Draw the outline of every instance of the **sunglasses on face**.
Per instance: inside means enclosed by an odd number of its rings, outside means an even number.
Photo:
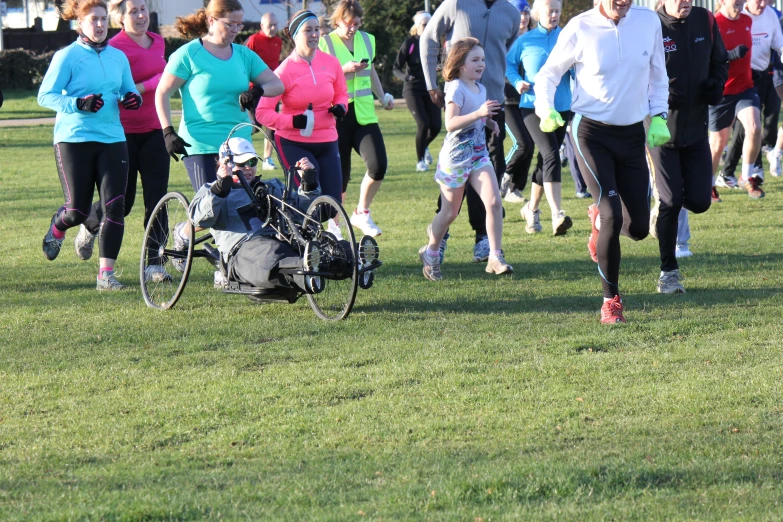
[[[235,166],[239,168],[246,168],[244,167],[252,168],[257,166],[258,162],[258,158],[252,158],[247,161],[243,163],[235,163]]]

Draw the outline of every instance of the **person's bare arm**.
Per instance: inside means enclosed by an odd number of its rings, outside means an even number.
[[[172,126],[170,99],[171,95],[185,84],[185,80],[165,71],[162,76],[156,92],[155,100],[158,117],[163,129]]]

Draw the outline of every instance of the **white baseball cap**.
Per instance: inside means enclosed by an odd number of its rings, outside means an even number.
[[[229,149],[233,157],[234,163],[244,163],[253,157],[261,159],[257,154],[251,142],[241,137],[234,137],[223,143],[220,148],[219,152],[220,158],[227,157]]]

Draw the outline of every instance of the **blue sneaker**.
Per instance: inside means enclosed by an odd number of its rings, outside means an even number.
[[[52,218],[49,228],[44,238],[42,246],[44,255],[48,260],[53,261],[58,255],[62,247],[63,239],[58,239],[53,235],[52,230],[57,214],[55,213]]]
[[[488,237],[484,236],[474,245],[473,254],[473,263],[485,262],[489,259],[490,249]]]

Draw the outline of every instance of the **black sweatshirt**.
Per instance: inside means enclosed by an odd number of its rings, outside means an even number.
[[[419,48],[419,36],[410,36],[405,40],[400,49],[396,60],[393,67],[393,75],[404,82],[403,95],[411,93],[417,95],[424,95],[428,93],[423,71]]]

